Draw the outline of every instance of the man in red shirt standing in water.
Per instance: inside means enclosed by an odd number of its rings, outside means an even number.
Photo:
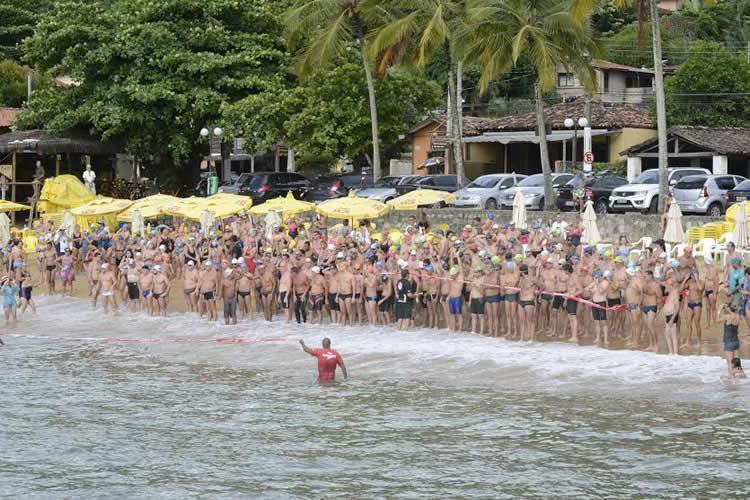
[[[305,352],[317,358],[319,375],[318,382],[330,382],[335,381],[335,373],[337,366],[339,366],[345,379],[348,377],[346,367],[340,354],[336,351],[330,348],[331,342],[329,338],[322,339],[322,348],[318,349],[312,349],[305,345],[304,341],[300,339],[300,344]]]

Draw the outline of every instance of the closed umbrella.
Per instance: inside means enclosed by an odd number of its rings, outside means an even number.
[[[0,211],[0,247],[5,248],[8,244],[10,240],[10,220],[6,213]]]
[[[200,215],[199,219],[201,226],[201,234],[206,235],[210,232],[214,219],[214,214],[210,211],[208,209],[204,209]]]
[[[513,201],[513,207],[512,220],[516,227],[520,229],[524,229],[528,226],[526,220],[527,218],[525,200],[523,193],[519,190],[517,190]]]
[[[745,249],[748,245],[748,230],[747,223],[746,202],[741,202],[737,210],[733,230],[734,242],[736,247]]]
[[[75,219],[73,215],[70,210],[66,209],[63,215],[62,220],[60,224],[60,228],[65,230],[68,235],[72,235],[75,227]]]
[[[601,241],[601,237],[598,229],[596,212],[593,207],[593,202],[589,199],[585,204],[585,208],[582,216],[583,228],[582,241],[590,245],[595,245]]]
[[[682,213],[677,203],[673,200],[671,203],[667,213],[667,223],[664,235],[664,239],[666,242],[675,244],[684,243],[686,239],[682,223]]]
[[[280,225],[281,219],[280,215],[276,210],[267,211],[264,219],[265,233],[267,239],[271,240],[273,236],[273,225]]]
[[[143,234],[145,222],[143,215],[140,209],[134,209],[130,215],[131,225],[131,230],[132,234],[137,235]]]

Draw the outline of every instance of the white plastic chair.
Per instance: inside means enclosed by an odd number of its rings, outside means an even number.
[[[653,242],[653,238],[651,237],[645,236],[633,244],[629,254],[634,254],[639,258],[646,248],[650,247]]]
[[[716,240],[712,238],[704,238],[698,243],[693,246],[693,256],[698,257],[713,256],[715,250],[716,244]]]
[[[684,255],[684,251],[687,246],[688,245],[680,243],[674,246],[672,250],[668,252],[668,255],[670,255],[670,257],[674,256],[674,258],[679,258],[683,256]]]
[[[714,257],[720,256],[721,258],[722,265],[724,265],[726,260],[726,256],[728,252],[728,243],[734,243],[734,232],[726,232],[720,237],[714,250]]]

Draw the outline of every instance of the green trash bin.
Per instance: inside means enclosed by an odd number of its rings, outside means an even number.
[[[216,194],[218,191],[218,187],[219,181],[218,176],[214,175],[208,178],[207,187],[207,195],[210,196]]]

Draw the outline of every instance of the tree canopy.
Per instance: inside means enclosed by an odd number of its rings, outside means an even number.
[[[44,126],[51,129],[90,128],[104,138],[119,137],[124,139],[130,152],[140,155],[156,155],[163,163],[176,162],[188,156],[200,154],[201,146],[197,141],[200,129],[220,122],[222,105],[276,88],[287,78],[285,48],[274,0],[118,0],[110,6],[74,0],[63,0],[38,24],[35,35],[25,43],[26,58],[42,69],[72,77],[78,85],[41,91],[35,96],[29,112],[21,116],[20,124],[24,126]]]
[[[20,45],[23,40],[33,34],[35,26],[41,16],[52,8],[52,0],[0,0],[0,58],[9,58],[20,62],[21,56],[21,49]]]
[[[703,43],[696,46],[696,52],[687,59],[675,75],[666,80],[668,123],[675,125],[731,126],[750,127],[750,118],[747,114],[747,110],[750,106],[750,67],[745,56],[730,53],[722,45],[715,43]]]

